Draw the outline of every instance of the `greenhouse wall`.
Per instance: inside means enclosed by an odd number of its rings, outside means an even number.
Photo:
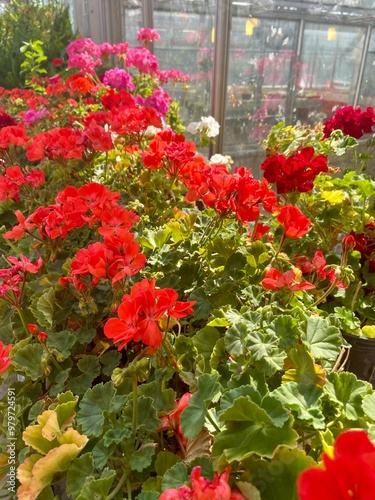
[[[180,89],[168,89],[181,106],[183,119],[193,121],[205,115],[213,115],[221,125],[221,132],[210,153],[231,154],[235,162],[250,166],[260,160],[264,154],[260,144],[273,125],[280,121],[290,124],[315,125],[325,119],[336,107],[348,104],[364,107],[371,106],[375,103],[375,1],[369,0],[320,1],[268,0],[254,1],[216,0],[71,0],[79,33],[99,43],[106,41],[113,43],[124,40],[135,46],[137,30],[143,26],[157,29],[161,37],[153,49],[161,68],[178,68],[191,76],[189,84]]]

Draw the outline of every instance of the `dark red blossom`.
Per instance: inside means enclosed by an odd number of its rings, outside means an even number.
[[[286,156],[278,154],[266,159],[261,166],[261,169],[264,170],[264,178],[271,183],[276,184],[278,194],[293,192],[293,191],[304,192],[312,190],[314,186],[314,179],[319,173],[328,171],[327,158],[323,155],[314,156],[316,151],[311,147],[306,147],[297,152],[292,156]]]
[[[159,346],[162,342],[162,333],[159,327],[158,321],[165,315],[168,317],[181,318],[193,312],[192,307],[197,301],[184,302],[178,301],[178,295],[176,291],[170,288],[160,289],[156,289],[156,279],[151,280],[145,279],[133,286],[130,293],[123,296],[122,301],[118,309],[118,314],[119,318],[110,318],[104,326],[104,332],[106,336],[113,339],[115,343],[120,341],[119,350],[130,341],[133,340],[137,342],[141,341],[148,346],[155,347]]]
[[[297,483],[299,498],[301,500],[373,500],[375,496],[375,447],[364,430],[349,430],[341,433],[336,439],[332,458],[327,453],[323,453],[323,466],[310,468],[302,472]]]
[[[281,208],[279,216],[277,218],[278,222],[283,226],[285,235],[292,238],[299,238],[305,235],[309,230],[311,222],[296,206],[288,205]]]
[[[328,138],[334,130],[341,130],[345,135],[349,135],[357,139],[361,138],[366,133],[371,133],[375,118],[373,107],[367,107],[365,111],[359,107],[355,108],[352,106],[345,106],[336,110],[335,114],[324,123],[324,134],[325,138]]]

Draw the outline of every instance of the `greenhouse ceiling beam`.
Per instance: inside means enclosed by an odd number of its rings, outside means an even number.
[[[366,63],[366,60],[369,48],[371,35],[371,31],[372,31],[370,26],[368,26],[367,29],[362,51],[359,70],[358,75],[356,89],[353,102],[353,105],[357,107],[359,99],[360,95],[360,92],[364,75]]]
[[[220,125],[220,133],[216,138],[214,144],[211,144],[209,152],[210,156],[217,153],[222,153],[224,141],[225,116],[226,108],[227,84],[228,66],[230,39],[231,7],[231,0],[217,0],[215,27],[213,73],[211,99],[211,114]]]

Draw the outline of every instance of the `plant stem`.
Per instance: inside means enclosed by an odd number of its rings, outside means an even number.
[[[134,439],[136,436],[137,429],[138,411],[138,403],[137,382],[137,378],[136,374],[132,374],[131,376],[132,382],[133,402],[132,426],[133,434]]]
[[[312,308],[316,306],[324,300],[332,291],[336,286],[339,280],[337,277],[332,283],[330,286],[322,296],[315,302],[309,307]]]
[[[221,430],[211,416],[208,411],[207,411],[206,415],[208,420],[212,424],[216,431],[221,432]]]
[[[285,232],[284,232],[280,241],[279,245],[275,254],[272,258],[269,264],[271,266],[276,259],[280,252],[284,244],[286,237],[286,236]]]
[[[113,491],[107,496],[105,500],[110,500],[116,496],[116,495],[120,490],[125,481],[127,482],[128,488],[128,498],[131,499],[131,485],[129,480],[128,473],[127,471],[124,471],[117,485]],[[130,490],[129,488],[130,485]],[[130,492],[130,497],[129,495]]]
[[[22,311],[21,308],[17,307],[16,309],[18,314],[20,318],[25,331],[28,337],[30,334],[30,333],[28,329],[27,324]]]

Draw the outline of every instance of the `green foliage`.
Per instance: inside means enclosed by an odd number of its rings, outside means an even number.
[[[0,19],[0,32],[2,43],[2,48],[0,56],[0,85],[6,88],[22,87],[29,84],[31,77],[39,76],[51,71],[50,61],[54,58],[63,58],[65,47],[74,37],[67,7],[57,0],[49,0],[45,3],[41,0],[13,0],[5,4]],[[27,63],[25,66],[25,54]]]

